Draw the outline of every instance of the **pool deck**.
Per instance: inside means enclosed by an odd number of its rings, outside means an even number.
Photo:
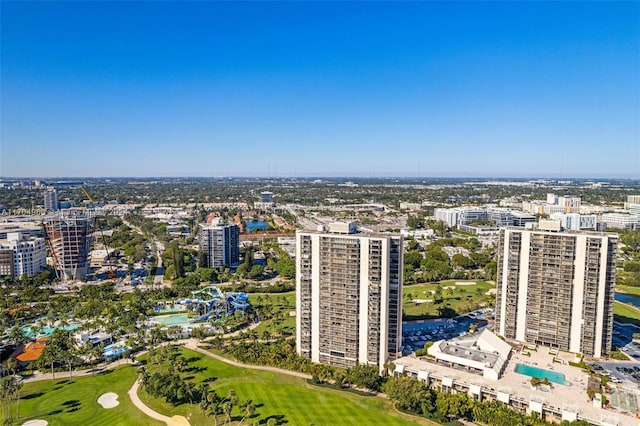
[[[427,367],[438,374],[471,384],[479,385],[496,390],[509,389],[510,394],[529,401],[532,396],[544,400],[546,405],[557,407],[561,410],[565,407],[576,407],[580,415],[590,419],[599,421],[604,417],[618,417],[618,426],[638,426],[638,420],[617,410],[595,408],[588,399],[586,389],[589,376],[579,368],[552,362],[553,356],[548,353],[548,348],[539,347],[537,351],[530,351],[532,356],[524,356],[514,352],[509,361],[504,374],[501,379],[497,381],[485,378],[480,375],[446,367],[440,364],[436,365],[431,364]],[[571,384],[567,386],[554,384],[550,391],[544,391],[530,388],[530,377],[514,372],[517,363],[530,365],[564,374],[566,381]]]

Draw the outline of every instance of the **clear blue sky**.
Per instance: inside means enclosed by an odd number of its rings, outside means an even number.
[[[365,3],[71,2],[1,2],[1,85],[0,176],[448,176],[567,176],[640,178],[640,2]]]

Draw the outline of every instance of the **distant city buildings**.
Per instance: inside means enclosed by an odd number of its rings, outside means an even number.
[[[559,196],[553,193],[548,193],[546,199],[547,200],[542,200],[526,201],[522,203],[522,209],[526,212],[533,214],[541,214],[550,215],[556,213],[580,213],[581,201],[581,197],[567,195],[563,196]]]
[[[448,208],[438,208],[434,209],[434,213],[435,219],[446,223],[449,227],[453,228],[476,223],[490,222],[499,227],[510,226],[523,226],[528,223],[537,221],[535,216],[527,213],[506,208],[497,207],[493,205],[485,206],[462,207]]]
[[[254,203],[255,208],[262,209],[271,209],[276,206],[273,200],[273,193],[271,192],[266,192],[266,191],[261,193],[261,197],[259,202]]]
[[[562,350],[599,357],[607,354],[611,351],[615,273],[614,255],[618,240],[617,235],[591,232],[561,232],[542,229],[527,230],[507,228],[501,230],[498,248],[498,267],[496,313],[496,332],[505,338],[548,346]],[[542,228],[552,225],[554,221],[541,222]],[[561,227],[556,223],[553,228],[557,230]]]
[[[5,276],[11,276],[14,278],[19,278],[24,275],[31,276],[35,275],[43,270],[46,266],[46,250],[44,238],[38,237],[33,237],[26,234],[16,232],[14,233],[9,233],[5,239],[0,239],[0,275]]]
[[[401,343],[403,248],[403,236],[390,234],[359,233],[353,223],[335,223],[322,227],[317,231],[298,231],[296,235],[296,338],[297,352],[315,362],[346,368],[360,364],[375,365],[381,370],[387,361],[396,357]]]
[[[63,280],[84,280],[87,276],[89,265],[88,257],[91,243],[90,232],[92,217],[89,211],[67,209],[48,214],[44,219],[45,230],[54,264],[59,276]]]
[[[234,224],[229,224],[223,223],[219,218],[214,218],[210,223],[201,225],[199,236],[200,248],[206,254],[207,260],[207,266],[210,268],[217,268],[233,266],[239,263],[239,227]]]
[[[59,202],[57,192],[55,189],[50,189],[44,192],[44,209],[47,211],[55,211],[59,210]]]
[[[601,217],[600,223],[604,224],[607,229],[611,228],[624,229],[637,229],[640,223],[639,217],[634,215],[621,213],[604,213]]]

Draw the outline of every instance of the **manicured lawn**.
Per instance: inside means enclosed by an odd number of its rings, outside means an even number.
[[[640,296],[640,287],[627,286],[623,285],[617,285],[616,288],[616,292],[634,295],[636,296]]]
[[[191,361],[189,365],[193,379],[196,385],[206,379],[220,396],[227,396],[230,389],[234,389],[240,401],[250,399],[257,406],[254,416],[249,420],[265,425],[268,419],[273,417],[279,420],[278,424],[299,425],[396,425],[437,424],[397,414],[389,401],[378,397],[364,397],[345,392],[313,386],[302,379],[282,374],[234,367],[192,351],[180,348],[184,356]],[[139,393],[141,399],[153,409],[167,415],[182,415],[189,419],[192,425],[214,424],[213,419],[204,417],[197,403],[191,405],[186,403],[175,406],[167,403],[162,399],[152,399],[142,388]],[[237,423],[242,418],[239,409],[234,409],[233,417]]]
[[[141,425],[158,426],[164,424],[150,418],[137,409],[131,401],[127,393],[137,377],[136,369],[132,366],[124,365],[114,370],[108,371],[95,377],[89,376],[68,380],[62,372],[56,382],[50,380],[26,383],[22,389],[19,407],[20,419],[12,424],[21,424],[30,419],[39,419],[46,420],[50,426],[83,425],[127,425],[136,426]],[[114,392],[118,394],[119,405],[115,408],[105,409],[97,403],[97,399],[106,392]]]
[[[438,309],[450,309],[458,315],[465,314],[481,307],[495,304],[495,295],[486,295],[487,291],[496,287],[493,284],[479,281],[475,284],[469,285],[455,285],[456,281],[446,281],[439,284],[436,283],[412,285],[403,287],[403,320],[413,320],[422,319],[439,318]],[[434,297],[433,293],[438,285],[442,288],[442,295],[443,301],[437,305],[434,301]],[[430,302],[418,303],[414,302],[415,299],[422,300],[431,300]],[[445,287],[455,287],[452,292]]]
[[[632,323],[640,326],[640,309],[627,304],[615,301],[614,304],[614,320],[619,322],[628,323]]]

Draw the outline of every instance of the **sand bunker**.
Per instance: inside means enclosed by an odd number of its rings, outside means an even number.
[[[457,281],[456,281],[455,284],[461,286],[471,286],[476,285],[476,282]]]
[[[487,295],[495,295],[497,292],[498,291],[494,288],[490,289],[484,294]]]
[[[294,310],[295,311],[290,311],[289,314],[290,317],[295,317],[296,315],[296,311]]]
[[[174,415],[165,422],[169,426],[190,426],[190,424],[188,420],[183,416],[178,415]]]
[[[429,303],[433,301],[430,299],[413,299],[412,302],[418,304]]]
[[[47,426],[48,424],[48,422],[44,420],[37,419],[35,420],[30,420],[24,423],[23,422],[23,426]]]
[[[100,396],[97,401],[103,408],[108,409],[113,408],[119,405],[118,396],[117,394],[112,392],[108,392]]]
[[[457,287],[453,286],[446,286],[442,288],[446,290],[450,289],[454,289]]]

